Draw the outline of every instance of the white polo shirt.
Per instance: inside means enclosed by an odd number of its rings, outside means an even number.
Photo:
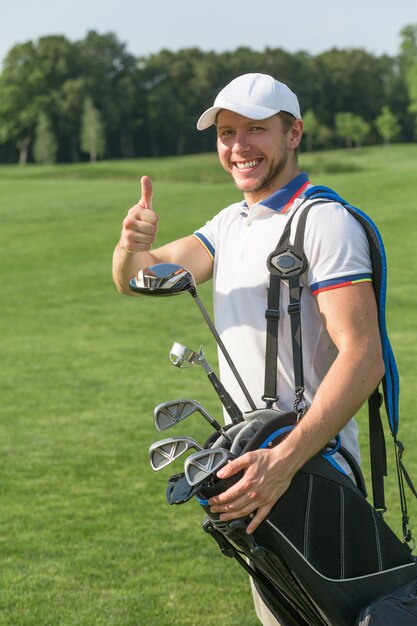
[[[301,173],[284,187],[265,200],[248,208],[245,202],[230,205],[194,233],[213,259],[214,314],[216,327],[250,394],[259,408],[263,407],[265,361],[267,290],[269,283],[269,273],[266,262],[268,256],[276,247],[287,221],[303,200],[304,192],[310,185],[307,174]],[[303,287],[301,301],[303,358],[306,402],[310,405],[317,389],[337,354],[337,350],[323,325],[314,295],[323,290],[336,288],[362,281],[371,281],[371,264],[367,239],[361,224],[338,203],[317,203],[309,211],[305,232],[304,248],[308,261],[308,270],[301,279]],[[283,411],[291,411],[294,400],[294,378],[290,323],[287,311],[289,300],[287,283],[282,281],[280,309],[278,363],[277,376],[278,408]],[[250,410],[248,403],[221,352],[219,351],[220,377],[226,388],[243,411]],[[343,443],[358,459],[357,427],[353,418],[341,433]],[[293,237],[299,216],[297,213],[292,224]]]

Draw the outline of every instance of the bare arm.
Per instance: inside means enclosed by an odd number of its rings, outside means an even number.
[[[247,515],[257,509],[256,515],[248,527],[248,532],[252,532],[261,523],[277,500],[287,490],[295,473],[316,453],[342,429],[363,403],[381,380],[384,370],[378,326],[375,297],[370,282],[324,292],[318,296],[318,305],[326,327],[339,352],[318,390],[310,408],[294,429],[280,445],[269,450],[259,450],[248,453],[231,462],[219,473],[219,477],[227,477],[244,469],[245,473],[243,478],[227,491],[211,500],[212,512],[221,512],[221,519],[228,520]]]
[[[158,248],[151,250],[151,246],[156,240],[158,220],[157,214],[153,211],[152,202],[153,189],[151,179],[145,175],[141,180],[141,197],[138,203],[131,208],[124,220],[120,239],[114,251],[112,270],[113,280],[119,292],[128,295],[135,295],[129,288],[129,280],[141,269],[153,264],[167,262],[185,266],[193,275],[197,283],[207,280],[212,274],[212,261],[207,253],[194,236],[185,237]]]

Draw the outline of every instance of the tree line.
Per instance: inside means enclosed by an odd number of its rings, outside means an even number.
[[[288,84],[298,95],[305,123],[304,150],[394,141],[411,142],[417,137],[417,24],[407,26],[400,32],[401,42],[398,56],[374,55],[362,49],[332,49],[314,56],[302,51],[291,54],[280,48],[267,48],[263,51],[254,51],[246,47],[223,53],[204,52],[197,48],[183,49],[177,52],[164,50],[146,57],[134,57],[114,33],[100,34],[91,30],[83,40],[72,42],[63,36],[48,36],[14,46],[5,57],[0,77],[0,163],[36,161],[40,163],[67,162],[101,158],[123,158],[178,155],[211,151],[214,147],[215,133],[213,129],[200,134],[194,126],[201,112],[212,103],[220,88],[239,74],[250,72],[266,72]]]

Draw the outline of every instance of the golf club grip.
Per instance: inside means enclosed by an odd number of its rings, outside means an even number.
[[[214,372],[211,372],[208,377],[212,385],[215,389],[222,403],[233,422],[235,424],[239,423],[243,421],[243,416],[241,411],[226,390],[223,385]]]

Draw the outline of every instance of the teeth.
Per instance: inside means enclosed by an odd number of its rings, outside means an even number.
[[[246,169],[248,169],[256,166],[260,161],[258,160],[254,160],[252,161],[251,161],[243,163],[235,163],[236,167],[241,170]]]

